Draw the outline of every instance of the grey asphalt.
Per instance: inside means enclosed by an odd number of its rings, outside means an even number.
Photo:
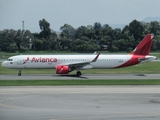
[[[152,120],[160,120],[160,86],[65,86],[59,87],[61,86],[47,87],[49,86],[38,87],[32,86],[34,87],[0,87],[0,119],[3,120]]]
[[[15,74],[7,74],[3,75],[0,75],[0,80],[85,80],[100,79],[104,80],[111,79],[120,79],[118,80],[125,79],[129,79],[127,80],[132,79],[160,79],[160,74],[84,74],[80,77],[78,77],[75,75],[70,74],[66,75],[49,74],[22,74],[22,76],[19,76]]]

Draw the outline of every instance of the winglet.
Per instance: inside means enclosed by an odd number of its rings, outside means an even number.
[[[152,44],[152,42],[154,35],[152,34],[147,34],[145,37],[138,45],[130,54],[139,55],[149,55]]]
[[[96,62],[100,54],[99,52],[97,55],[91,62]]]

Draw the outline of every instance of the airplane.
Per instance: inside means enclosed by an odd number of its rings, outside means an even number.
[[[45,68],[52,69],[56,69],[56,74],[67,74],[72,71],[77,70],[77,75],[78,77],[81,76],[81,71],[79,71],[84,69],[101,68],[107,69],[114,68],[120,68],[134,65],[150,61],[157,59],[157,57],[155,56],[151,56],[149,55],[152,44],[153,39],[154,35],[152,34],[147,34],[144,38],[132,52],[126,55],[110,55],[97,53],[86,55],[87,54],[83,55],[19,55],[10,57],[10,58],[2,63],[2,66],[8,68],[18,69],[19,71],[18,76],[21,76],[21,73],[22,69],[47,69]]]

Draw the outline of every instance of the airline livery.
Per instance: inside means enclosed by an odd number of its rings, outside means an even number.
[[[72,71],[75,70],[77,70],[77,76],[79,76],[81,75],[81,71],[79,71],[83,69],[100,68],[118,68],[130,66],[145,62],[146,62],[157,59],[157,57],[149,55],[152,44],[153,38],[153,34],[147,34],[145,37],[131,53],[126,55],[105,55],[98,53],[99,54],[85,55],[19,55],[10,57],[8,60],[3,62],[2,65],[3,67],[10,68],[19,69],[19,71],[18,75],[21,76],[21,73],[22,69],[45,69],[47,68],[52,69],[56,69],[56,73],[59,74],[67,74]]]

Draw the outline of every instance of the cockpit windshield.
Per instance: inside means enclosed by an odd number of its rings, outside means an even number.
[[[13,61],[13,59],[8,59],[8,61]]]

